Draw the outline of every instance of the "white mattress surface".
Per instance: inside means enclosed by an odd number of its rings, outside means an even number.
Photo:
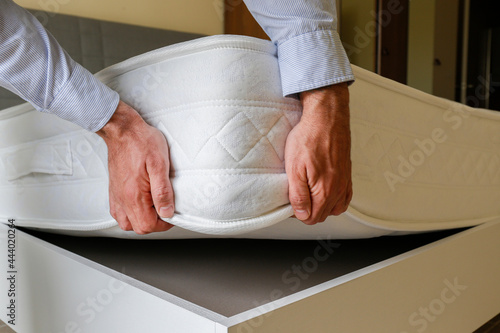
[[[138,56],[103,70],[95,76],[120,93],[122,99],[134,107],[148,123],[160,129],[166,137],[170,148],[171,178],[175,193],[176,213],[169,222],[178,226],[170,231],[143,236],[120,230],[109,212],[106,144],[97,136],[54,116],[37,112],[28,103],[0,112],[0,219],[15,218],[17,225],[66,234],[136,238],[238,237],[291,239],[338,238],[361,238],[471,226],[500,217],[500,112],[476,109],[429,95],[353,66],[356,82],[350,87],[353,175],[354,197],[347,213],[314,226],[307,226],[291,217],[283,155],[287,134],[300,119],[302,106],[296,99],[282,97],[275,46],[270,42],[249,37],[224,35],[208,37],[167,47]]]

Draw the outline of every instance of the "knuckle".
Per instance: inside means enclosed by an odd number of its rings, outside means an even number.
[[[156,219],[155,217],[154,222],[145,221],[142,223],[134,225],[134,231],[138,234],[143,235],[155,232],[156,230]]]
[[[116,208],[113,208],[109,210],[111,215],[119,225],[120,227],[121,228],[125,230],[124,228],[128,225],[129,225],[129,222],[124,212]]]
[[[115,208],[114,207],[110,207],[110,208],[109,212],[112,217],[116,220],[117,220],[117,213]]]
[[[336,216],[340,215],[346,211],[348,206],[346,205],[337,205],[332,211],[332,215]]]
[[[153,232],[154,230],[148,226],[141,225],[141,226],[136,227],[133,229],[137,234],[142,235],[148,234]]]
[[[315,225],[317,222],[313,219],[309,219],[301,222],[305,223],[303,224],[310,225]]]
[[[332,211],[332,215],[334,216],[338,216],[342,214],[345,211],[337,208],[336,208]]]
[[[290,163],[285,163],[285,166],[286,172],[288,176],[291,181],[308,183],[307,182],[307,178],[308,174],[307,167],[303,164],[295,161]],[[285,160],[287,156],[285,152]]]
[[[294,194],[290,195],[290,201],[293,207],[296,208],[303,208],[308,206],[309,204],[310,199],[309,196],[305,195],[297,194]]]
[[[128,223],[120,223],[119,221],[119,226],[122,230],[126,231],[130,231],[133,230],[131,225]]]
[[[332,194],[331,191],[327,190],[323,190],[316,193],[315,192],[314,199],[314,200],[318,205],[323,207],[324,206],[329,202],[335,200],[335,199]]]
[[[352,187],[352,183],[350,174],[338,173],[335,175],[335,179],[339,180],[338,181],[338,188],[342,189],[342,190],[346,189],[346,190],[351,187]]]
[[[153,143],[153,147],[158,147],[158,144],[166,146],[150,152],[147,157],[146,161],[148,170],[154,170],[154,172],[160,172],[165,171],[169,169],[168,146],[167,147],[166,142],[164,139],[161,141],[157,141]],[[160,132],[159,135],[163,136]]]
[[[352,190],[349,194],[349,195],[346,201],[346,206],[349,206],[352,201],[353,197],[353,193]]]
[[[148,164],[148,169],[154,171],[152,172],[165,173],[168,168],[167,165],[168,162],[163,158],[163,156],[155,154],[155,155],[150,156],[150,157],[147,162]]]
[[[325,221],[328,215],[328,213],[325,214],[324,212],[320,214],[312,217],[310,223],[310,225],[312,225],[323,222]]]
[[[162,187],[158,187],[153,190],[153,196],[158,200],[163,202],[164,201],[169,201],[173,195],[173,191],[171,187],[169,186],[160,186]]]
[[[123,191],[124,199],[128,201],[130,201],[134,200],[137,196],[138,190],[136,186],[132,186],[128,185],[129,186],[124,186]]]

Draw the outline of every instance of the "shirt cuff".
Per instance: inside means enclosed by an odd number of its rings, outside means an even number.
[[[101,82],[80,65],[75,63],[70,77],[59,92],[46,110],[41,111],[51,113],[78,125],[90,131],[95,132],[101,129],[109,120],[116,109],[119,102],[119,97],[118,93],[114,91]]]
[[[354,78],[350,64],[337,32],[333,30],[318,30],[293,37],[278,45],[278,56],[282,85],[283,95],[286,96],[305,91],[329,85],[345,82],[352,83]]]

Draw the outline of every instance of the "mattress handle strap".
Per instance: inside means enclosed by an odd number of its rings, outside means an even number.
[[[37,142],[20,145],[16,147],[12,147],[0,157],[7,180],[12,181],[27,175],[34,173],[41,173],[55,175],[72,175],[73,171],[72,158],[70,140],[66,139],[60,139],[56,141],[46,142]]]

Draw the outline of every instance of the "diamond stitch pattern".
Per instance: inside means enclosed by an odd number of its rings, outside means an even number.
[[[262,135],[244,113],[240,112],[234,117],[228,121],[221,131],[220,130],[216,136],[218,141],[225,150],[237,161],[241,161],[255,145],[260,139]]]

